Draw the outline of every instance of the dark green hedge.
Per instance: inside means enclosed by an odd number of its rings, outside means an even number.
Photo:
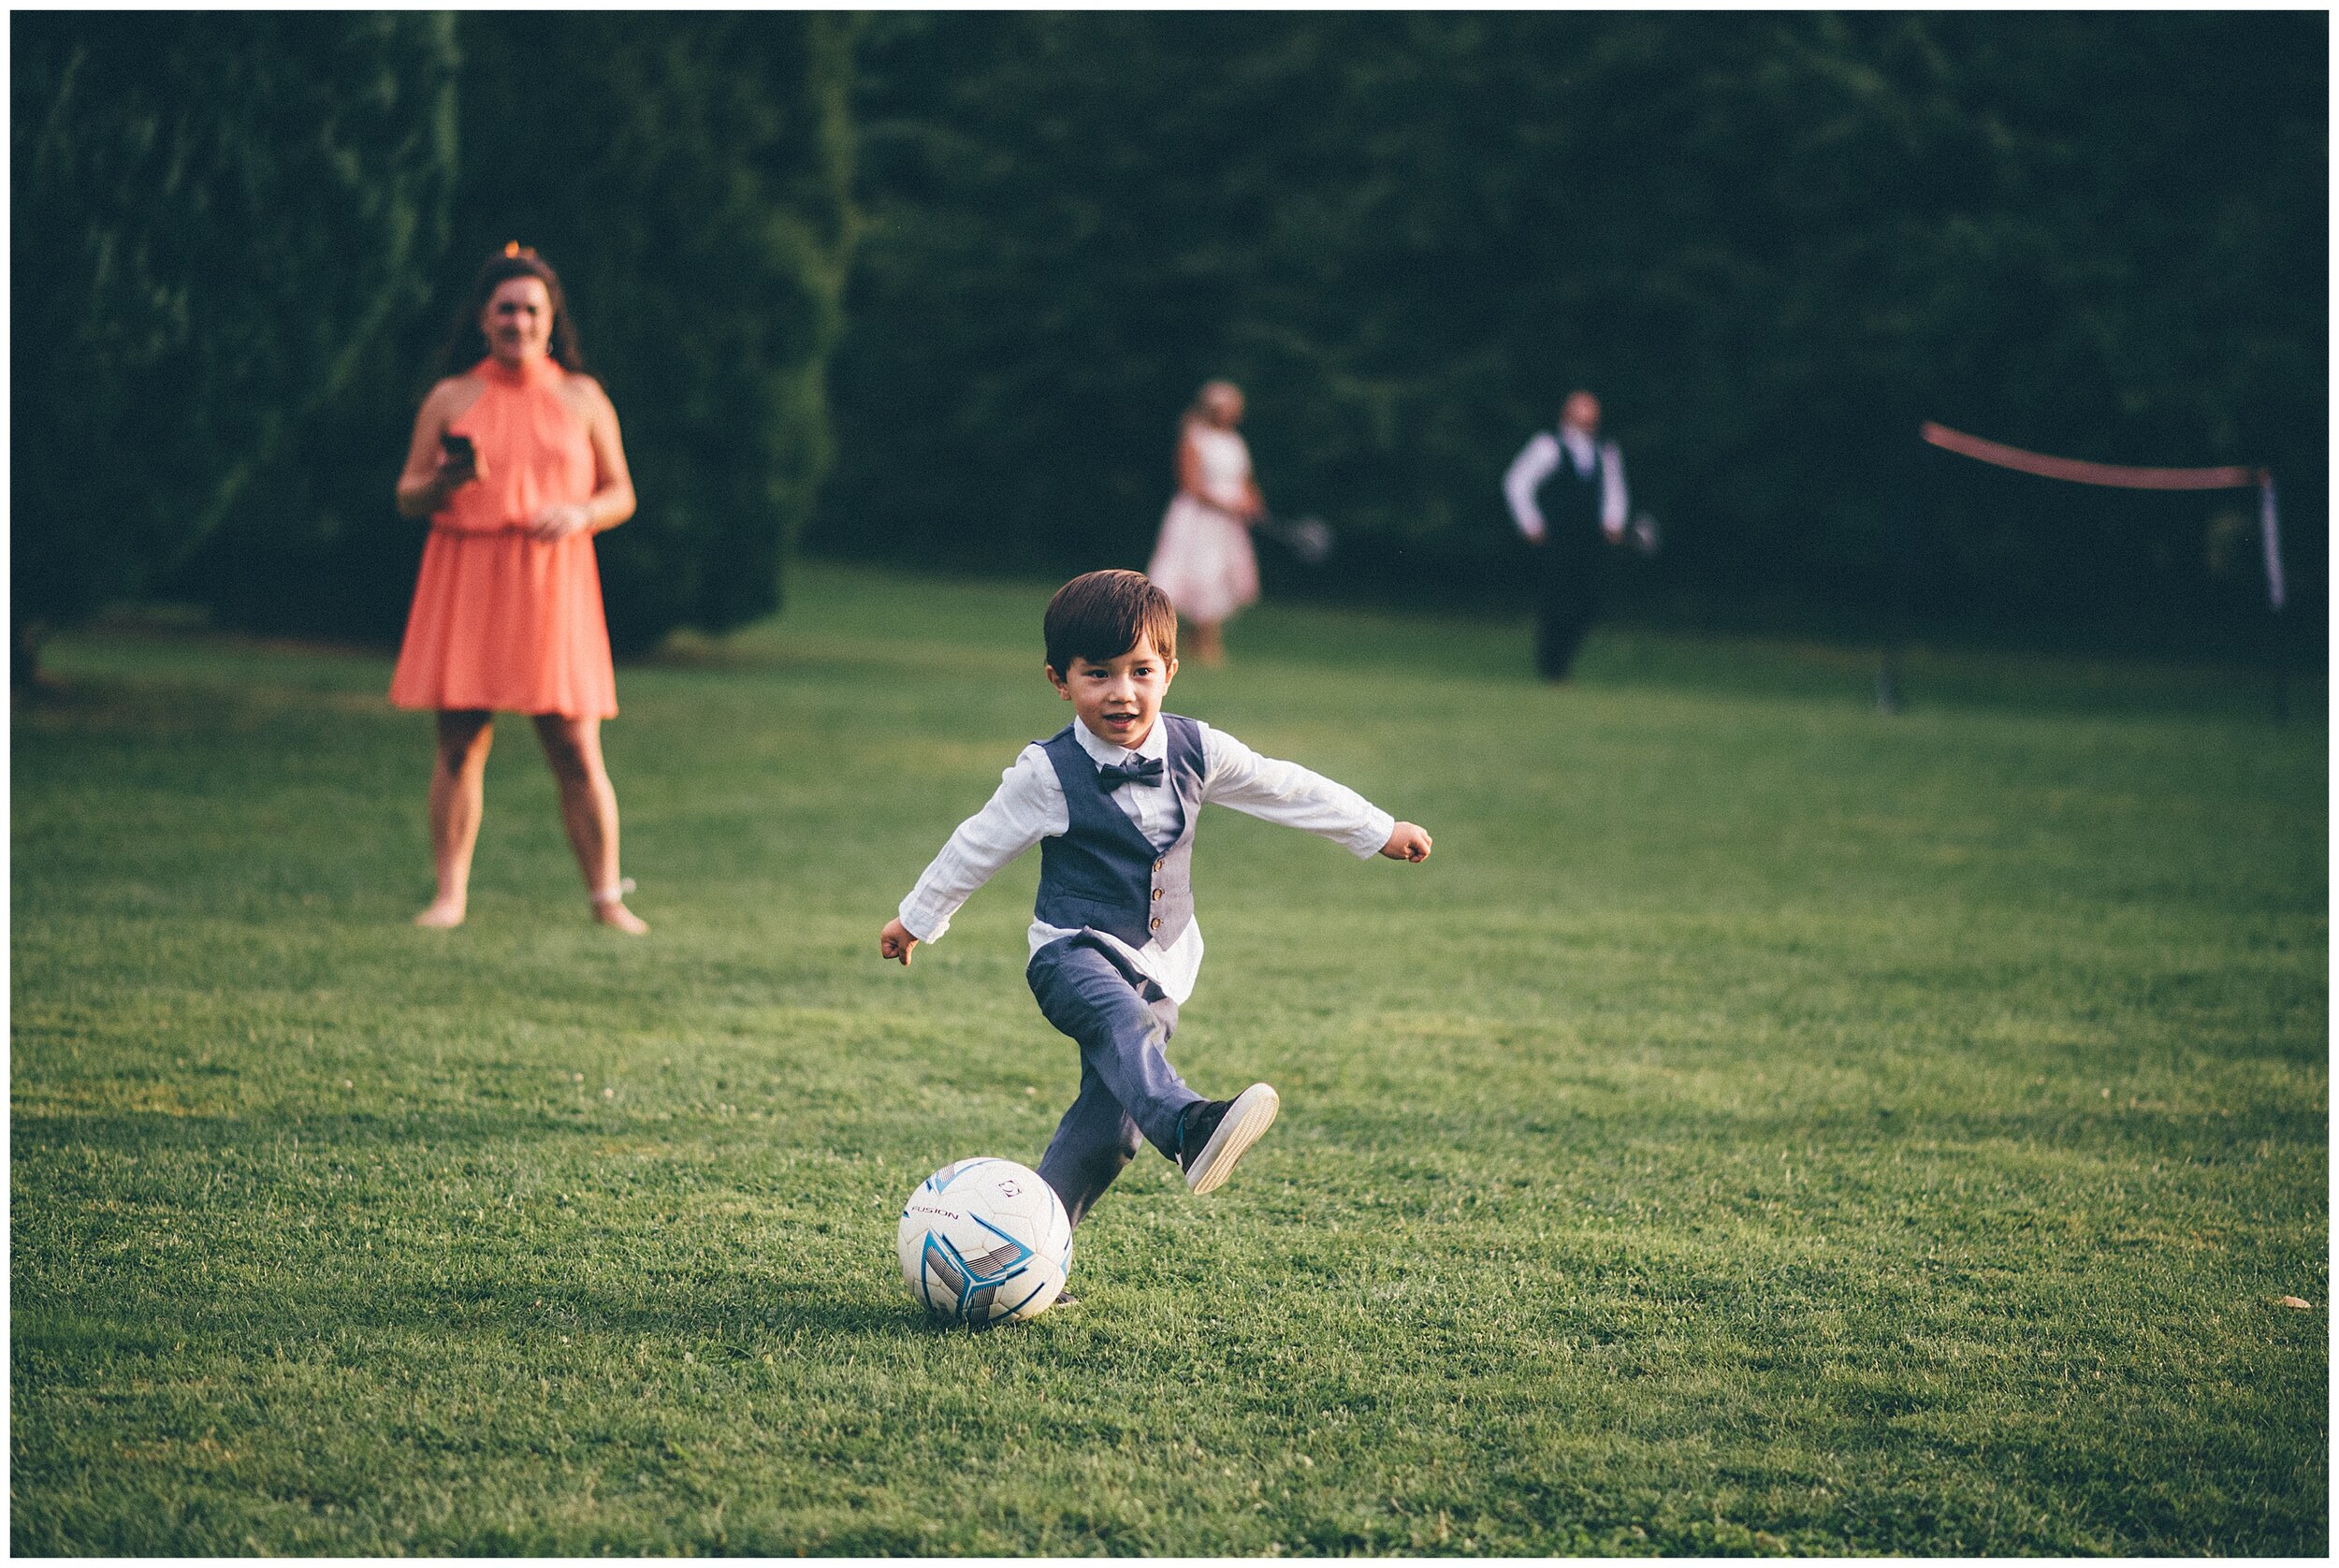
[[[850,18],[808,14],[500,13],[465,16],[462,99],[467,148],[458,225],[467,263],[511,238],[534,246],[560,269],[589,361],[616,400],[642,505],[635,518],[599,542],[611,633],[620,650],[644,648],[676,625],[720,631],[767,614],[779,605],[783,570],[830,459],[824,367],[837,331],[849,243]]]
[[[883,13],[876,16],[478,12],[370,15],[27,13],[13,19],[13,612],[27,630],[158,588],[204,599],[233,625],[388,638],[401,620],[420,533],[391,512],[391,477],[458,295],[484,253],[516,237],[554,259],[625,424],[643,509],[602,544],[616,640],[639,648],[673,626],[731,627],[778,603],[791,540],[815,510],[821,548],[967,567],[1058,570],[1142,559],[1169,489],[1174,417],[1206,375],[1243,381],[1269,497],[1342,529],[1327,589],[1502,595],[1520,560],[1496,490],[1504,463],[1574,385],[1596,388],[1669,546],[1644,586],[1717,605],[1773,596],[1858,606],[1890,590],[1894,520],[1921,605],[2071,617],[2114,603],[2186,615],[2245,603],[2256,583],[2244,518],[2226,501],[2085,493],[1924,458],[1912,431],[1927,416],[2025,445],[2119,462],[2273,464],[2284,478],[2293,577],[2318,616],[2326,506],[2326,18],[2312,14]]]
[[[106,601],[164,591],[206,602],[231,626],[388,640],[401,628],[422,531],[396,516],[390,495],[413,418],[472,271],[490,250],[516,237],[561,269],[591,363],[617,404],[642,501],[636,518],[600,542],[613,641],[637,650],[681,624],[719,631],[770,612],[830,454],[824,383],[850,242],[850,18],[835,16],[480,13],[359,17],[28,15],[15,19],[15,612],[21,628],[62,623]]]
[[[1501,593],[1520,559],[1497,491],[1504,464],[1573,385],[1600,391],[1642,501],[1669,527],[1654,586],[1720,603],[1767,596],[1857,606],[1889,590],[1888,525],[1910,503],[1919,598],[1940,609],[2080,617],[2107,603],[2205,610],[2256,581],[2221,501],[2093,494],[1923,462],[1913,431],[1928,416],[2035,448],[2141,464],[2274,463],[2285,478],[2296,581],[2319,584],[2325,501],[2325,18],[2308,14],[964,14],[873,18],[860,51],[865,241],[835,373],[840,462],[816,538],[824,549],[1059,570],[1142,561],[1170,486],[1172,424],[1203,377],[1230,374],[1251,392],[1250,434],[1270,501],[1327,516],[1350,543],[1331,569],[1381,592]]]
[[[26,13],[12,18],[12,609],[21,641],[109,601],[152,592],[230,520],[267,515],[292,537],[317,526],[298,499],[334,479],[310,473],[350,413],[381,400],[379,344],[423,306],[444,248],[455,170],[454,24],[442,16]],[[289,578],[269,583],[270,596],[299,597],[310,586]],[[377,501],[388,484],[373,453]]]

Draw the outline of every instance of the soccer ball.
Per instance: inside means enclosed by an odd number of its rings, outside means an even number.
[[[1055,1193],[1035,1172],[1010,1160],[979,1156],[947,1165],[914,1189],[905,1205],[897,1235],[897,1252],[908,1289],[933,1315],[976,1326],[1033,1318],[1052,1304],[1065,1285],[1071,1250],[1071,1223]]]

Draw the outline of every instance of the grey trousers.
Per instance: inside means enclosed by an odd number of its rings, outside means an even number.
[[[1141,1137],[1174,1160],[1183,1113],[1204,1097],[1188,1087],[1164,1054],[1179,1014],[1176,1003],[1104,940],[1085,931],[1049,944],[1032,957],[1025,975],[1045,1018],[1080,1046],[1082,1065],[1079,1094],[1060,1123],[1039,1168],[1076,1227],[1139,1151]]]

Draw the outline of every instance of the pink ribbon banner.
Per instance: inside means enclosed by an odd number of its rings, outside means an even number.
[[[2033,453],[1926,421],[1920,425],[1921,439],[1931,444],[1979,461],[2046,478],[2090,485],[2141,489],[2186,491],[2256,487],[2259,492],[2261,544],[2271,605],[2278,611],[2287,599],[2281,562],[2275,497],[2272,474],[2267,469],[2244,467],[2163,468],[2115,465]]]
[[[2157,490],[2201,490],[2254,487],[2264,483],[2265,470],[2242,467],[2159,468],[2115,465],[2038,454],[1981,438],[1928,421],[1920,425],[1921,437],[1927,443],[1971,458],[2042,477],[2091,485]]]

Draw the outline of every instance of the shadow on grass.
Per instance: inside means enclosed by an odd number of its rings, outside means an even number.
[[[515,1110],[375,1115],[17,1115],[13,1120],[14,1347],[20,1377],[35,1381],[76,1366],[97,1377],[115,1357],[167,1354],[195,1340],[266,1357],[272,1347],[356,1332],[482,1333],[520,1342],[556,1343],[561,1333],[644,1339],[706,1357],[743,1359],[777,1343],[810,1342],[844,1354],[875,1341],[923,1343],[971,1331],[933,1323],[899,1288],[888,1243],[894,1216],[857,1190],[792,1202],[764,1182],[727,1182],[719,1172],[756,1167],[756,1146],[727,1146],[709,1154],[697,1128]],[[108,1154],[116,1169],[231,1171],[250,1201],[175,1202],[147,1212],[134,1177],[114,1177],[101,1194],[89,1176],[91,1154]],[[41,1291],[58,1256],[98,1253],[116,1261],[78,1271],[83,1288],[64,1299]],[[520,1210],[478,1212],[480,1192],[533,1163]],[[669,1143],[673,1161],[605,1169],[601,1147],[616,1138],[640,1150]],[[401,1198],[385,1195],[417,1185],[426,1170],[449,1177],[453,1190]],[[166,1236],[194,1251],[146,1252]]]
[[[521,1353],[532,1343],[550,1352],[581,1335],[655,1343],[676,1362],[685,1353],[711,1370],[748,1364],[775,1344],[816,1347],[824,1357],[890,1343],[918,1343],[986,1332],[934,1322],[905,1293],[896,1303],[832,1281],[736,1276],[729,1290],[706,1277],[643,1274],[632,1290],[563,1288],[517,1274],[445,1277],[425,1285],[339,1272],[277,1287],[254,1285],[215,1295],[204,1311],[172,1294],[169,1311],[159,1294],[150,1314],[125,1299],[108,1309],[32,1300],[13,1304],[11,1336],[20,1387],[72,1369],[99,1379],[119,1375],[123,1357],[165,1357],[197,1346],[267,1360],[287,1346],[325,1343],[343,1335],[420,1334],[443,1344],[465,1335],[485,1336]]]
[[[416,1150],[442,1151],[452,1146],[489,1146],[548,1134],[601,1137],[639,1136],[644,1129],[631,1119],[616,1120],[602,1112],[580,1111],[573,1115],[536,1110],[371,1111],[294,1113],[269,1108],[251,1115],[128,1112],[109,1115],[16,1113],[11,1118],[19,1207],[39,1204],[38,1193],[25,1191],[23,1162],[28,1152],[79,1147],[149,1155],[162,1151],[233,1150],[246,1165],[254,1154],[296,1149],[315,1154],[329,1154],[411,1145]]]

